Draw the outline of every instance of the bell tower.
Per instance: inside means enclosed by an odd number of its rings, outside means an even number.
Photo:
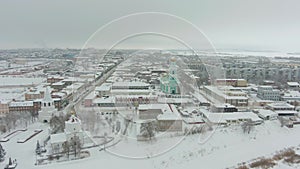
[[[54,105],[54,102],[49,91],[48,86],[44,95],[43,101],[42,99],[41,104],[41,111],[39,113],[39,121],[45,123],[49,123],[51,118],[53,118],[51,117],[57,114],[57,111]]]
[[[169,73],[169,75],[175,78],[177,77],[177,73],[176,62],[176,58],[172,57],[170,60]]]

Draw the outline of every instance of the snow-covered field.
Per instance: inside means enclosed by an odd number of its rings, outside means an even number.
[[[0,88],[0,101],[11,101],[13,99],[20,100],[24,100],[25,98],[24,94],[26,90],[26,88],[24,87],[20,87],[10,88],[4,87],[6,88]]]
[[[237,166],[238,163],[245,162],[261,156],[266,156],[284,148],[294,146],[298,146],[300,142],[299,131],[300,133],[300,126],[290,129],[280,127],[279,121],[269,121],[257,127],[249,134],[243,133],[240,126],[233,126],[226,128],[218,128],[215,132],[202,134],[191,135],[184,137],[175,137],[159,139],[150,143],[138,142],[135,139],[125,138],[119,143],[113,147],[107,148],[107,151],[99,151],[100,147],[89,149],[91,153],[91,157],[79,160],[35,166],[35,155],[34,151],[37,140],[42,140],[47,134],[47,125],[38,123],[31,125],[26,132],[21,132],[12,138],[6,143],[2,143],[4,148],[7,152],[7,157],[17,158],[18,162],[18,168],[23,168],[28,169],[32,168],[63,169],[70,168],[74,169],[91,168],[108,168],[112,169],[127,168],[139,169],[140,168],[169,168],[173,169],[190,168],[207,168],[214,169],[232,167]],[[28,133],[32,133],[33,129],[44,129],[41,133],[25,143],[17,143],[18,139],[25,138]],[[3,161],[0,165],[3,169],[4,164]]]
[[[42,78],[34,78],[18,77],[19,76],[14,77],[0,76],[0,86],[10,86],[27,85],[36,85],[41,83],[46,79]]]

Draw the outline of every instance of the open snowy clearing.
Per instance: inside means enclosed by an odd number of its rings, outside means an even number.
[[[135,139],[125,138],[119,143],[111,147],[104,151],[99,151],[100,147],[93,148],[89,149],[91,157],[84,159],[58,163],[53,162],[52,164],[35,166],[35,146],[37,140],[43,140],[47,135],[47,124],[36,123],[28,127],[28,132],[21,133],[14,137],[6,143],[2,143],[4,148],[7,152],[7,160],[10,156],[14,159],[18,159],[18,167],[27,169],[32,168],[63,169],[70,168],[74,169],[89,168],[93,168],[96,166],[105,166],[112,169],[123,168],[182,168],[199,168],[199,166],[205,166],[205,168],[224,168],[237,166],[238,163],[244,162],[262,156],[266,156],[287,147],[296,146],[300,143],[300,138],[298,134],[300,131],[300,126],[291,129],[285,128],[281,128],[278,121],[269,121],[257,127],[249,134],[244,134],[240,126],[233,126],[226,128],[219,128],[211,135],[210,131],[203,134],[190,135],[182,139],[182,137],[175,137],[159,139],[150,143],[142,142],[137,142]],[[17,143],[18,139],[26,137],[26,133],[34,131],[36,129],[43,129],[42,132],[26,142],[22,144]],[[3,169],[5,163],[3,161],[0,165]]]

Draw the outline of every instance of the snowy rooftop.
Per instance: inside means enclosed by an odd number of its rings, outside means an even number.
[[[258,88],[267,89],[268,89],[272,88],[273,90],[273,87],[268,85],[260,85],[262,86],[258,86]]]
[[[277,115],[277,113],[273,112],[275,111],[264,109],[258,109],[257,111],[259,115],[266,117],[266,116],[270,116]]]
[[[54,95],[61,97],[64,97],[66,94],[62,92],[55,92],[51,94]]]
[[[97,86],[95,89],[95,91],[109,91],[111,88],[112,84],[110,83],[104,83],[100,86]]]
[[[224,93],[225,92],[229,92],[231,87],[227,86],[225,87],[221,87],[221,89],[215,86],[205,86],[205,88],[210,89],[208,90],[212,91],[218,95],[224,98],[229,99],[236,99],[247,100],[248,98],[244,96],[229,96]]]
[[[98,103],[115,103],[115,97],[100,97],[102,98],[97,98],[93,100],[93,103],[97,104]]]
[[[33,101],[25,101],[21,102],[12,102],[10,103],[10,107],[20,107],[23,106],[21,107],[26,106],[33,106]]]
[[[188,98],[164,98],[166,97],[162,98],[160,97],[158,100],[159,103],[176,103],[174,104],[184,103],[182,104],[191,103],[192,101],[192,99]]]
[[[183,120],[187,123],[199,123],[200,121],[200,123],[204,122],[202,118],[203,117],[195,116],[197,117],[189,118],[183,118]]]
[[[278,114],[298,114],[298,112],[293,110],[276,110],[275,112]]]
[[[292,86],[299,87],[299,83],[297,82],[287,82],[288,85],[292,87]]]
[[[72,77],[70,77],[62,80],[64,82],[83,82],[86,80],[82,78]]]
[[[139,110],[143,110],[158,109],[165,110],[169,110],[169,109],[167,104],[140,104],[138,108]]]
[[[167,114],[169,113],[173,114],[171,113],[177,114],[179,113],[175,105],[171,104],[140,104],[138,109],[141,110],[147,110],[160,109],[162,112]]]
[[[67,90],[74,90],[78,89],[84,85],[84,83],[76,82],[78,83],[75,83],[66,87]]]
[[[245,79],[231,79],[227,78],[229,79],[216,79],[216,81],[245,81]]]
[[[229,120],[240,120],[251,119],[253,121],[262,121],[255,113],[251,112],[242,112],[224,113],[217,113],[213,112],[213,113],[205,109],[200,109],[200,112],[204,114],[212,123],[226,123],[228,119]]]
[[[142,93],[146,94],[150,93],[150,90],[146,89],[112,89],[111,92],[113,94],[120,94],[135,93],[137,94]]]
[[[283,93],[285,94],[281,97],[295,97],[293,98],[297,97],[300,97],[300,92],[298,91],[288,91]]]
[[[59,81],[60,82],[53,83],[52,86],[61,86],[65,84],[65,82]]]
[[[155,95],[144,95],[146,94],[141,95],[137,94],[138,95],[117,95],[114,97],[119,98],[156,98],[159,96]]]
[[[294,106],[284,102],[276,102],[268,104],[269,107],[274,108],[294,108]]]
[[[157,120],[182,120],[182,119],[175,105],[171,104],[164,104],[164,108],[162,110],[163,114],[159,114],[157,117]]]
[[[195,98],[198,98],[196,99],[202,103],[208,103],[209,102],[203,95],[198,92],[196,92],[192,94]]]
[[[160,114],[157,116],[157,120],[182,120],[181,116],[179,114],[171,113],[162,113],[164,114]]]
[[[62,79],[63,81],[64,77],[56,75],[51,75],[53,76],[49,76],[46,78],[53,79],[51,78],[58,79]]]
[[[138,81],[134,81],[132,82],[117,82],[113,83],[113,87],[128,87],[132,86],[133,87],[138,87],[136,86],[141,87],[146,87],[150,85],[147,83],[142,82]]]
[[[223,103],[225,104],[215,104],[214,106],[217,108],[235,108],[235,106],[228,103]]]

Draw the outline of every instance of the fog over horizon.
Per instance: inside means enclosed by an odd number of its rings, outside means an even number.
[[[184,19],[198,27],[217,50],[227,50],[272,51],[300,52],[299,46],[300,42],[300,2],[291,0],[284,1],[280,0],[267,0],[261,1],[257,0],[247,1],[232,0],[224,1],[211,0],[207,1],[202,0],[189,2],[168,0],[164,1],[160,1],[156,0],[152,1],[141,0],[125,1],[94,1],[90,0],[80,1],[67,0],[63,1],[56,0],[46,1],[31,0],[23,1],[12,0],[10,1],[0,1],[0,19],[1,23],[0,32],[0,49],[27,48],[82,48],[91,35],[101,27],[115,19],[136,13],[149,12],[159,12],[177,16]],[[176,49],[180,48],[178,44],[164,38],[151,37],[147,36],[133,39],[126,42],[119,48],[126,48],[141,49],[145,48]],[[112,37],[115,32],[131,30],[130,23],[127,25],[111,31],[107,36]],[[169,32],[190,32],[182,27],[169,27]],[[137,27],[151,28],[151,24],[157,21],[152,20],[146,20],[150,25],[141,24]],[[106,48],[103,43],[95,43],[89,47]],[[162,26],[168,27],[168,22],[161,22]]]

